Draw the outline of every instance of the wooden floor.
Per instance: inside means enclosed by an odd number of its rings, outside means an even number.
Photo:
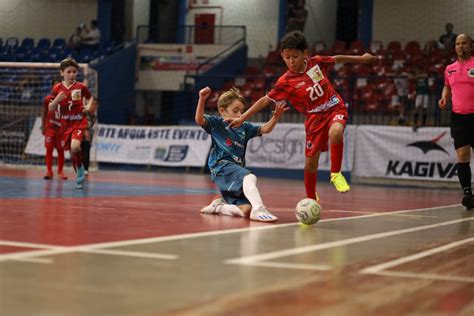
[[[90,175],[84,190],[74,190],[74,180],[42,180],[43,170],[0,167],[0,315],[204,315],[328,315],[401,316],[474,315],[474,213],[461,208],[459,190],[380,187],[354,184],[348,194],[339,194],[327,183],[318,183],[318,192],[322,200],[323,218],[314,226],[302,226],[296,222],[293,209],[298,200],[304,197],[303,181],[259,178],[258,185],[265,203],[280,220],[273,224],[253,222],[246,219],[200,214],[199,209],[210,202],[216,191],[208,175],[178,173],[98,171]]]

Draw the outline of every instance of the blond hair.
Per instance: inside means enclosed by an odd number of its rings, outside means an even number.
[[[222,108],[225,109],[230,105],[236,100],[240,101],[244,106],[246,105],[245,100],[245,99],[240,93],[239,89],[238,89],[234,87],[220,95],[217,104],[218,109]]]

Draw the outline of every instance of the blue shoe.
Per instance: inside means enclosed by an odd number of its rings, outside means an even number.
[[[81,189],[83,188],[83,184],[85,179],[85,170],[83,166],[81,166],[77,168],[76,186],[77,189]]]

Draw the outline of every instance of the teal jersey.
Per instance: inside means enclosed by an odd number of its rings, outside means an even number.
[[[209,168],[213,177],[217,173],[221,166],[219,163],[224,161],[235,163],[245,168],[245,155],[247,144],[250,139],[261,135],[261,127],[247,122],[244,122],[239,128],[229,128],[228,123],[224,121],[222,117],[213,115],[204,115],[206,123],[202,127],[207,133],[211,135],[212,143],[208,161]]]

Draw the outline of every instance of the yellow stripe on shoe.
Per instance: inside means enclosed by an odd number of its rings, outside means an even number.
[[[340,171],[337,173],[331,173],[331,179],[330,181],[335,187],[338,192],[343,193],[348,192],[350,189],[350,187],[347,182],[345,178]]]

